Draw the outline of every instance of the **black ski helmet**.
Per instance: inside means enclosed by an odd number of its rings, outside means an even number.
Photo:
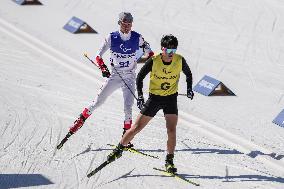
[[[161,47],[168,48],[172,48],[176,49],[178,45],[178,41],[176,37],[171,34],[166,34],[168,35],[164,35],[161,40]]]

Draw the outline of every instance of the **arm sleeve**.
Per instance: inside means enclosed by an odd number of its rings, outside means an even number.
[[[187,89],[188,90],[192,90],[192,82],[193,84],[192,79],[192,74],[190,69],[185,59],[183,57],[182,59],[182,70],[185,75],[186,75]]]
[[[143,80],[150,71],[151,73],[153,62],[152,58],[151,58],[147,60],[141,69],[137,76],[136,80],[136,84],[138,96],[143,95]]]
[[[111,35],[109,34],[105,39],[102,45],[97,52],[96,56],[98,56],[102,57],[105,52],[109,49],[110,49],[111,43]]]

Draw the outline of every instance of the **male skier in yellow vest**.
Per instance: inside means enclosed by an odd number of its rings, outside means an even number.
[[[140,132],[156,114],[161,109],[163,110],[166,123],[168,137],[167,146],[167,154],[165,162],[166,171],[173,173],[178,172],[173,162],[174,154],[176,143],[176,129],[178,118],[177,95],[178,97],[178,84],[181,70],[186,75],[187,87],[187,97],[192,100],[194,95],[192,88],[192,76],[191,71],[185,59],[180,55],[176,53],[178,42],[177,38],[170,34],[162,37],[161,42],[161,47],[162,53],[153,57],[146,61],[145,65],[141,69],[137,77],[136,82],[138,94],[138,98],[137,105],[141,110],[133,126],[125,134],[118,145],[108,157],[108,161],[113,161],[121,156],[124,148],[127,146],[128,142],[132,140],[136,134]],[[150,71],[149,97],[145,104],[142,91],[143,85],[143,80]]]

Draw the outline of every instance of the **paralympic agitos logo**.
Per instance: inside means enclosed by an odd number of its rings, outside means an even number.
[[[120,46],[120,49],[124,52],[130,51],[132,49],[130,48],[126,48],[122,43]]]

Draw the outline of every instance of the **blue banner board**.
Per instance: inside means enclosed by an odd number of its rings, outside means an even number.
[[[195,91],[203,95],[208,96],[235,96],[235,94],[220,81],[209,76],[205,75],[195,86],[193,89]]]
[[[24,0],[13,0],[14,2],[20,5],[21,5],[26,1]]]
[[[14,2],[20,5],[42,5],[42,3],[38,0],[13,0]]]
[[[72,33],[75,33],[79,31],[81,26],[85,23],[85,22],[78,18],[74,16],[67,22],[63,28],[68,31]]]
[[[209,96],[221,82],[209,76],[205,75],[197,84],[194,88],[193,90],[197,92],[206,96]]]
[[[66,23],[68,24],[65,24],[63,28],[68,31],[74,34],[77,33],[97,33],[94,29],[90,27],[87,23],[80,19],[74,16]]]
[[[273,123],[274,123],[282,127],[284,127],[284,108],[277,116],[273,121]]]

